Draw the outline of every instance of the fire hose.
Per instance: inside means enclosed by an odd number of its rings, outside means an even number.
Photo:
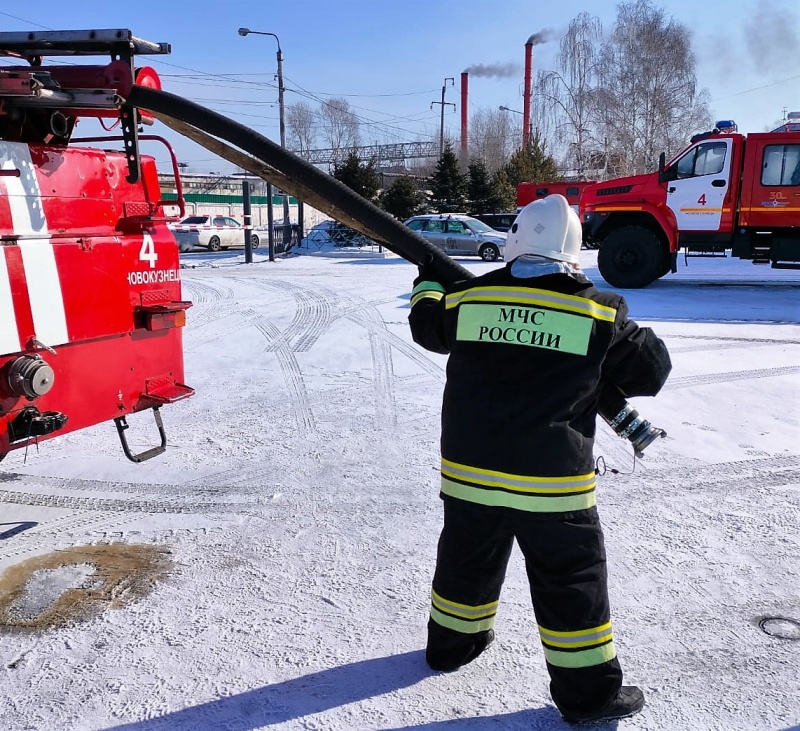
[[[167,126],[243,169],[279,187],[284,191],[381,244],[394,253],[417,265],[428,262],[441,282],[446,285],[474,277],[472,273],[390,215],[365,199],[339,181],[265,137],[238,123],[188,100],[164,91],[134,84],[126,100],[126,106],[146,110]],[[643,450],[657,438],[666,436],[666,432],[642,418],[628,402],[624,394],[614,386],[607,385],[601,388],[598,412],[618,435],[630,441],[637,457],[643,456]]]

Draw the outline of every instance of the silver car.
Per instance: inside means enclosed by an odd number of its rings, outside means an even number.
[[[483,222],[464,214],[434,214],[417,216],[408,219],[403,223],[449,255],[478,255],[485,261],[492,262],[503,258],[507,234],[496,231]]]

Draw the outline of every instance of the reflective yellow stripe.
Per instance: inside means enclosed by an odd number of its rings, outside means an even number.
[[[447,615],[439,611],[436,607],[432,606],[430,616],[433,621],[442,626],[459,632],[471,634],[485,631],[490,629],[494,626],[495,617],[494,613],[491,617],[482,620],[472,621],[468,621]]]
[[[416,293],[417,294],[412,294],[411,301],[411,305],[412,307],[419,301],[423,299],[431,299],[437,301],[441,300],[444,295],[442,292],[435,291],[431,290],[424,290]]]
[[[587,298],[522,287],[477,287],[460,292],[447,295],[446,304],[447,310],[468,302],[494,302],[522,306],[540,306],[587,315],[599,320],[614,322],[616,317],[616,312],[614,308],[598,304]]]
[[[502,490],[490,489],[475,487],[451,481],[442,476],[441,487],[441,492],[448,496],[467,501],[488,506],[504,507],[531,512],[568,512],[588,509],[596,505],[596,495],[593,487],[591,491],[575,495],[563,496],[549,496],[545,497],[513,493]]]
[[[549,630],[539,625],[538,629],[542,640],[548,647],[569,649],[596,645],[607,642],[613,638],[611,622],[610,621],[602,625],[584,630],[566,632]]]
[[[596,486],[596,473],[592,472],[582,475],[555,477],[545,477],[521,475],[490,470],[461,464],[442,458],[441,463],[442,476],[456,480],[469,482],[475,485],[496,488],[500,488],[524,494],[537,494],[545,496],[561,494],[569,494],[593,491]]]
[[[494,601],[484,605],[480,605],[472,606],[451,601],[443,598],[434,591],[432,591],[432,605],[440,610],[452,615],[460,616],[466,619],[475,619],[487,617],[495,614],[498,607],[499,601]]]
[[[567,652],[551,649],[544,645],[544,652],[546,659],[550,664],[558,667],[571,668],[577,668],[588,667],[601,664],[615,658],[616,652],[613,641],[600,646],[585,650],[574,652]]]

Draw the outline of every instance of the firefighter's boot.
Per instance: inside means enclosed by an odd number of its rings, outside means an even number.
[[[572,724],[586,724],[629,717],[641,711],[645,703],[644,694],[637,686],[622,686],[614,698],[601,708],[591,712],[575,711],[577,712],[561,713],[565,721]]]

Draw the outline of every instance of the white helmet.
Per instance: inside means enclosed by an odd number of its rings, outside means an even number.
[[[562,195],[553,194],[541,199],[535,200],[527,205],[520,211],[507,235],[504,257],[507,262],[525,254],[530,254],[578,265],[582,238],[582,229],[578,216]]]

